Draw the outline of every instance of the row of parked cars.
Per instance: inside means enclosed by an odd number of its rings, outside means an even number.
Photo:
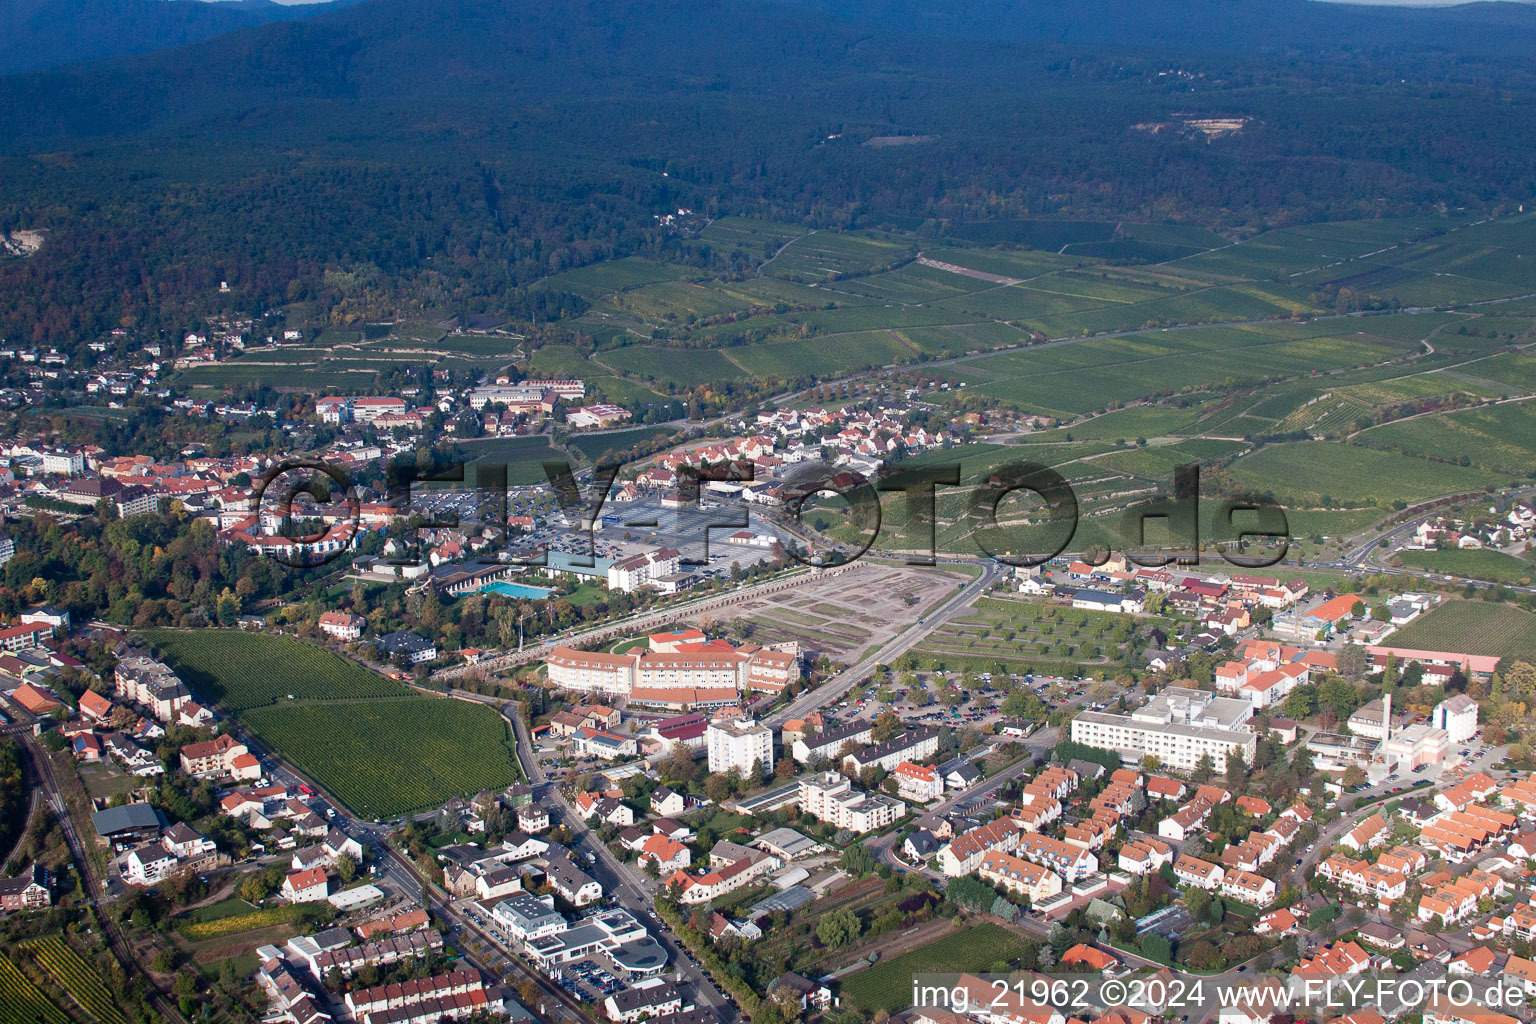
[[[559,984],[575,995],[581,995],[579,982],[583,982],[589,987],[604,996],[612,995],[622,990],[624,985],[607,970],[591,960],[583,960],[563,968]]]

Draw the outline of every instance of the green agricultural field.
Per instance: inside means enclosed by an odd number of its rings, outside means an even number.
[[[980,249],[953,247],[937,247],[924,249],[924,256],[936,261],[1004,277],[1026,280],[1056,271],[1076,268],[1091,264],[1091,260],[1035,251]]]
[[[0,954],[0,1005],[6,1009],[6,1019],[29,1024],[72,1024],[68,1017],[53,1004],[44,994],[7,956]]]
[[[672,266],[638,257],[628,257],[599,263],[545,278],[534,287],[555,291],[564,291],[582,295],[590,298],[656,283],[681,279],[688,272],[686,268]]]
[[[1107,221],[1022,220],[1000,220],[958,224],[952,231],[953,236],[965,241],[987,244],[1008,243],[1028,248],[1054,252],[1074,243],[1107,242],[1114,238],[1116,223]]]
[[[402,341],[392,338],[385,342],[371,344],[367,350],[381,349],[386,346],[391,350],[423,350],[434,352],[455,353],[472,357],[486,357],[510,360],[520,347],[522,342],[514,338],[497,335],[478,335],[466,334],[446,336],[433,342]]]
[[[566,377],[583,378],[592,373],[595,367],[587,358],[585,352],[573,346],[561,345],[544,345],[533,352],[530,362],[531,368],[541,374],[548,374],[553,377]]]
[[[144,634],[194,691],[237,717],[258,738],[357,813],[381,819],[434,806],[454,796],[507,785],[519,777],[509,727],[491,708],[424,694],[307,642],[274,634],[205,629],[193,631],[151,630]]]
[[[93,967],[84,960],[62,937],[55,935],[38,941],[28,946],[37,963],[69,997],[98,1024],[127,1024],[127,1019],[118,1007],[116,998]]]
[[[1467,550],[1446,550],[1402,551],[1396,557],[1405,566],[1436,574],[1445,574],[1506,584],[1529,585],[1536,573],[1536,566],[1524,559],[1496,551],[1471,549]]]
[[[1522,353],[1503,353],[1467,366],[1466,371],[1479,377],[1508,384],[1520,389],[1521,393],[1536,393],[1536,357]]]
[[[930,944],[881,962],[867,969],[846,977],[842,983],[841,994],[846,1001],[864,1011],[873,1013],[879,1010],[894,1013],[911,1005],[913,976],[920,973],[953,973],[986,971],[992,964],[1010,962],[1022,954],[1027,946],[1025,938],[990,922],[984,922],[951,933]]]
[[[1123,451],[1111,452],[1091,459],[1094,467],[1106,467],[1128,475],[1161,483],[1166,490],[1170,487],[1175,472],[1178,467],[1200,460],[1177,446],[1166,445],[1143,448],[1131,448]]]
[[[284,704],[248,712],[242,719],[257,735],[360,815],[380,820],[433,807],[454,796],[504,787],[519,779],[510,727],[492,710],[484,706],[446,698],[416,696],[399,699],[307,704]]]
[[[1180,260],[1177,266],[1191,270],[1268,280],[1278,273],[1296,274],[1329,266],[1341,260],[1353,260],[1391,245],[1412,241],[1449,226],[1446,220],[1412,219],[1336,222],[1273,230],[1240,244]],[[1362,265],[1354,269],[1371,269]]]
[[[514,437],[470,440],[462,443],[461,448],[474,464],[506,464],[508,485],[525,486],[548,482],[543,466],[546,461],[563,465],[569,462],[564,454],[549,446],[548,439],[542,436]],[[466,481],[466,486],[474,486],[471,469]]]
[[[1019,440],[1024,444],[1047,443],[1095,439],[1120,439],[1132,441],[1139,437],[1154,437],[1181,432],[1195,423],[1199,416],[1198,408],[1181,409],[1159,406],[1130,406],[1074,423],[1070,426],[1022,436]]]
[[[1523,476],[1536,467],[1536,403],[1521,402],[1422,417],[1385,424],[1358,434],[1359,443],[1454,462],[1465,456],[1473,464],[1494,472]]]
[[[264,384],[280,389],[311,392],[328,386],[350,394],[366,393],[373,386],[376,375],[394,368],[428,366],[445,369],[496,368],[511,362],[517,343],[514,339],[492,336],[458,336],[428,340],[395,336],[367,342],[354,332],[325,332],[318,341],[335,343],[329,347],[257,348],[220,364],[196,366],[179,374],[175,379],[179,386],[209,390],[225,390],[244,385]]]
[[[1257,493],[1273,493],[1286,504],[1316,507],[1325,504],[1325,497],[1340,505],[1374,505],[1399,500],[1409,501],[1482,489],[1486,484],[1506,484],[1509,479],[1470,468],[1335,442],[1318,441],[1268,445],[1233,462],[1227,471],[1238,484]]]
[[[629,346],[600,353],[599,360],[602,364],[627,375],[679,388],[690,388],[719,381],[741,378],[747,374],[720,350],[708,349],[697,350],[646,346]]]
[[[700,240],[705,241],[718,248],[732,248],[769,255],[785,243],[806,233],[808,229],[794,225],[742,217],[720,217],[712,221],[698,236]]]
[[[625,292],[613,301],[622,309],[653,322],[669,321],[745,311],[753,306],[753,302],[732,296],[727,292],[695,283],[682,281],[666,281],[645,286]]]
[[[861,273],[906,262],[916,254],[916,247],[908,242],[887,240],[858,235],[829,232],[816,232],[801,236],[792,241],[763,266],[763,273],[796,281],[816,281],[839,275]]]
[[[1390,646],[1408,649],[1448,651],[1513,659],[1536,660],[1536,615],[1509,605],[1475,600],[1450,600],[1392,634],[1387,641]]]
[[[328,701],[402,697],[414,693],[408,687],[315,645],[287,636],[226,629],[171,630],[146,630],[142,634],[161,658],[171,665],[194,692],[236,716],[249,709],[265,706],[284,699]]]
[[[567,443],[567,447],[576,450],[587,460],[593,462],[601,461],[603,456],[613,454],[633,447],[638,444],[648,444],[659,438],[669,437],[676,434],[676,429],[660,426],[650,426],[628,430],[591,434],[573,435]]]
[[[1378,339],[1296,337],[1293,324],[1256,327],[1191,329],[1056,345],[983,357],[964,364],[964,373],[982,393],[1032,411],[1064,410],[1076,414],[1190,388],[1239,386],[1320,369],[1362,364],[1397,357],[1402,349]]]
[[[1114,658],[1124,643],[1139,629],[1155,625],[1169,631],[1171,623],[1159,618],[1132,618],[1116,614],[1072,609],[1025,600],[982,598],[961,616],[952,618],[913,649],[922,667],[958,670],[992,670],[1001,665],[1032,668],[1048,664],[1091,664]]]
[[[589,389],[586,400],[589,404],[602,401],[627,407],[636,407],[668,400],[665,396],[645,385],[617,376],[587,376],[585,379]]]
[[[895,336],[895,332],[880,331],[732,349],[731,358],[754,376],[792,379],[813,375],[820,377],[839,375],[856,370],[912,360],[916,356],[912,346]]]
[[[1229,240],[1215,232],[1197,225],[1172,223],[1142,224],[1121,223],[1120,228],[1124,236],[1137,241],[1175,245],[1206,250],[1227,245]]]
[[[1316,535],[1337,540],[1361,532],[1383,517],[1384,513],[1379,507],[1359,510],[1292,509],[1285,512],[1292,537],[1300,538]]]

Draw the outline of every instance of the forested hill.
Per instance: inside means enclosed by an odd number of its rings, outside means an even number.
[[[1185,52],[1332,55],[1436,52],[1527,57],[1536,38],[1536,4],[1525,2],[1472,3],[1441,7],[1411,8],[1293,0],[965,0],[801,0],[809,6],[853,23],[939,35],[1069,44],[1153,47]]]
[[[274,21],[301,18],[318,10],[308,5],[286,6],[264,0],[224,0],[215,3],[196,0],[6,0],[0,7],[0,73],[46,68],[73,62],[144,53],[185,45],[243,28]]]
[[[328,301],[339,287],[413,308],[514,309],[526,284],[570,266],[625,253],[659,254],[675,241],[656,229],[654,215],[684,204],[707,212],[750,212],[817,225],[929,222],[1060,215],[1189,220],[1226,228],[1528,200],[1536,191],[1536,71],[1480,46],[1488,23],[1505,22],[1507,43],[1530,36],[1520,11],[1385,12],[1386,25],[1440,25],[1407,53],[1408,29],[1371,29],[1378,12],[1291,0],[1192,0],[1233,21],[1271,6],[1340,27],[1321,50],[1278,28],[1263,52],[1204,52],[1172,0],[1091,0],[1054,6],[1143,45],[1087,45],[1082,26],[1045,42],[1064,15],[1043,16],[1031,39],[975,39],[969,22],[924,29],[939,0],[858,0],[842,18],[798,4],[736,0],[374,0],[299,20],[247,28],[175,50],[0,78],[0,190],[0,228],[44,228],[47,242],[34,257],[0,261],[0,335],[69,346],[108,326],[176,327],[176,318],[219,302],[253,308],[294,300]],[[1190,126],[1203,118],[1231,118],[1241,130],[1211,138]],[[241,281],[239,292],[219,298],[223,279]],[[1010,24],[1041,8],[1025,0]]]

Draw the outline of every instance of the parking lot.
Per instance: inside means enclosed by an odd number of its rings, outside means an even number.
[[[753,642],[768,644],[795,641],[806,651],[851,665],[873,649],[881,646],[972,577],[945,568],[888,566],[866,561],[858,572],[810,581],[788,591],[752,598],[732,609],[733,618],[745,621]]]
[[[898,676],[902,678],[910,675],[920,686],[888,704],[878,698],[879,687],[872,684],[858,688],[830,710],[835,718],[875,718],[889,709],[907,723],[935,726],[977,727],[996,724],[1006,718],[1001,709],[1008,688],[1029,687],[1049,709],[1072,713],[1084,710],[1100,710],[1112,704],[1125,692],[1113,683],[1076,677],[1013,675],[1004,680],[983,672],[975,678],[973,687],[965,686],[961,673],[917,672]],[[959,697],[959,702],[950,707],[940,700],[946,690]],[[890,688],[900,691],[901,687],[894,681]]]

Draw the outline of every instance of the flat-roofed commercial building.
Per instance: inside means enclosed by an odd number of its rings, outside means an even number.
[[[1072,721],[1071,740],[1107,750],[1119,750],[1127,761],[1138,761],[1149,754],[1158,758],[1163,765],[1192,771],[1203,756],[1209,755],[1217,771],[1223,771],[1229,754],[1236,751],[1251,765],[1258,741],[1248,722],[1253,710],[1249,701],[1219,697],[1204,691],[1175,687],[1163,691],[1144,706],[1126,715],[1083,711]]]

